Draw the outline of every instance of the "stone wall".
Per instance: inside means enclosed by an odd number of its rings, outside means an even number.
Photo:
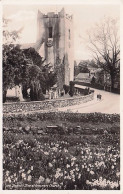
[[[71,98],[61,99],[57,99],[41,101],[25,102],[19,102],[9,103],[3,104],[3,113],[9,113],[26,112],[33,111],[44,110],[57,108],[70,106],[75,105],[82,103],[85,103],[89,101],[93,100],[94,96],[93,92],[92,94],[84,96],[82,96]]]

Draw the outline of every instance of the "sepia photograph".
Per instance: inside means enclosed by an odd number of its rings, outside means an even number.
[[[3,107],[2,158],[2,189],[5,190],[120,190],[120,102],[120,3],[102,3],[98,4],[96,3],[42,4],[23,4],[14,4],[8,3],[2,5],[2,101]]]

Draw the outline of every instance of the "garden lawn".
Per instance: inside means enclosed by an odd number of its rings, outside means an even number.
[[[25,189],[29,190],[38,189],[43,189],[74,190],[90,190],[94,189],[103,190],[120,190],[120,147],[119,149],[120,141],[120,119],[119,115],[112,115],[96,113],[97,114],[61,113],[51,113],[39,113],[23,115],[21,114],[17,116],[16,115],[6,116],[3,117],[3,189]],[[47,128],[47,126],[58,126],[54,129],[53,127]]]

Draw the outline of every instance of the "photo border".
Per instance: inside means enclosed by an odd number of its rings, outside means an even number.
[[[4,1],[0,1],[0,30],[1,35],[0,38],[0,42],[2,43],[2,21],[3,5],[14,5],[14,4],[18,5],[22,4],[31,5],[38,5],[36,4],[45,5],[49,5],[59,4],[57,5],[64,4],[110,4],[120,4],[120,40],[121,46],[120,44],[121,49],[120,60],[121,58],[120,73],[120,89],[121,87],[120,94],[120,119],[121,117],[120,126],[120,154],[121,158],[120,162],[121,168],[120,166],[121,178],[120,176],[121,182],[121,188],[118,192],[118,190],[88,190],[90,191],[82,190],[51,190],[23,190],[23,193],[39,193],[52,194],[56,193],[63,194],[76,194],[74,193],[81,194],[79,193],[84,194],[86,193],[89,194],[91,193],[98,194],[99,192],[105,194],[120,194],[122,193],[123,194],[123,166],[122,168],[123,160],[123,133],[121,129],[122,129],[123,123],[123,109],[122,105],[123,93],[123,89],[122,85],[123,81],[123,0],[77,0],[52,0],[52,3],[51,0],[25,0],[2,0]],[[0,45],[0,60],[1,64],[0,73],[0,87],[1,91],[0,100],[0,112],[1,118],[0,116],[1,129],[0,134],[1,136],[0,157],[1,155],[0,166],[0,191],[2,193],[8,194],[13,193],[22,193],[22,190],[2,190],[2,165],[2,135],[3,137],[2,128],[2,106],[3,108],[2,101],[2,45],[1,43]]]

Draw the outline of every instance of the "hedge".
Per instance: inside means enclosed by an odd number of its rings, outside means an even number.
[[[43,121],[44,120],[54,120],[59,119],[63,121],[68,121],[66,120],[73,122],[86,122],[90,121],[100,123],[98,122],[112,123],[116,122],[120,122],[120,115],[118,114],[114,114],[96,113],[75,113],[59,112],[55,111],[57,112],[42,112],[28,113],[26,114],[22,113],[18,114],[13,114],[9,115],[5,114],[3,116],[3,123],[8,121],[12,121],[13,119],[22,120],[26,119],[35,120],[39,119]]]

